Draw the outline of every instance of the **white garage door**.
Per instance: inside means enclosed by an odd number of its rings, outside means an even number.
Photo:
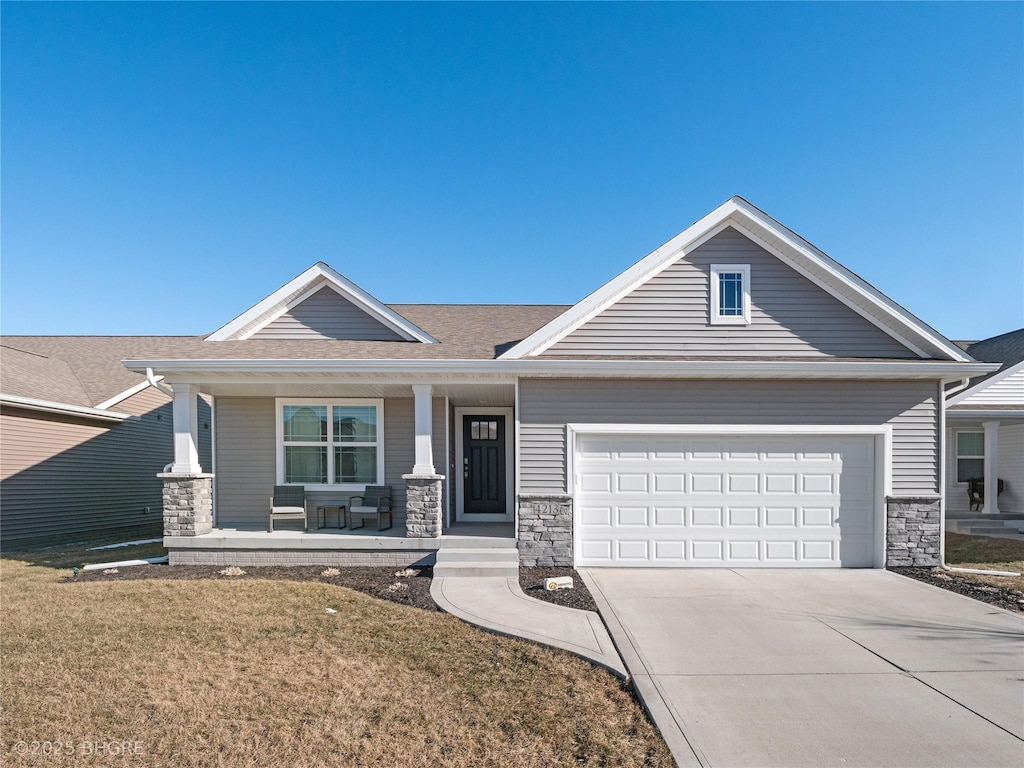
[[[869,436],[690,436],[668,435],[578,435],[575,462],[576,488],[575,553],[577,565],[594,566],[870,567],[874,564],[875,516],[874,438]]]

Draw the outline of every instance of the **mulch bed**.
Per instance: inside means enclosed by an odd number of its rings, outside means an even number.
[[[249,578],[298,581],[312,581],[343,586],[382,599],[430,611],[439,611],[430,594],[432,567],[415,567],[415,575],[395,576],[404,569],[393,567],[334,567],[338,574],[325,576],[328,566],[241,566],[244,575],[231,576],[220,574],[227,566],[147,565],[119,568],[117,573],[105,573],[101,571],[82,571],[76,576],[66,578],[67,583],[152,579],[183,580],[217,579],[222,580],[241,580]]]
[[[187,580],[216,579],[221,580],[260,579],[322,582],[346,587],[374,597],[430,611],[439,611],[430,594],[432,567],[415,567],[415,575],[404,577],[395,576],[403,569],[392,567],[336,567],[337,575],[325,576],[328,566],[241,566],[244,575],[229,576],[221,574],[227,566],[148,565],[119,568],[117,574],[100,571],[85,571],[66,579],[66,583],[106,582],[148,579]],[[519,570],[520,585],[526,595],[543,601],[576,609],[596,611],[596,605],[579,575],[571,567],[524,567]],[[574,580],[574,588],[549,592],[542,586],[547,578],[570,575]]]
[[[910,567],[890,568],[895,573],[949,590],[995,606],[1024,614],[1024,594],[1020,590],[999,587],[973,580],[962,574],[945,571],[939,568]]]
[[[531,597],[547,602],[563,606],[582,610],[597,611],[596,604],[579,574],[572,567],[519,567],[519,583],[525,594]],[[542,586],[548,578],[568,576],[573,577],[574,585],[573,589],[561,589],[549,592]]]

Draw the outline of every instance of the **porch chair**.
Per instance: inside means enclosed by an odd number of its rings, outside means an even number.
[[[305,495],[305,490],[303,486],[285,486],[275,485],[270,501],[268,532],[274,532],[274,520],[297,519],[303,521],[303,531],[307,526],[307,513]]]
[[[967,490],[969,498],[969,510],[973,511],[977,508],[979,510],[983,507],[985,499],[984,482],[984,477],[969,480],[967,486]],[[997,486],[997,496],[1003,493],[1005,484],[1003,479],[998,479]]]
[[[365,527],[364,518],[376,518],[378,531],[392,528],[392,492],[390,486],[367,486],[363,494],[350,497],[348,509],[350,529]],[[386,516],[389,524],[386,528],[382,528],[382,519]],[[358,526],[354,524],[358,518],[361,522]]]

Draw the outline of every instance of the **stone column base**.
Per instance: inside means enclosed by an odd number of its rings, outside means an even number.
[[[407,485],[406,518],[406,537],[411,538],[436,538],[441,536],[442,524],[442,484],[445,476],[436,474],[428,475],[408,474],[402,476]]]
[[[212,480],[214,475],[205,473],[199,474],[161,473],[156,475],[164,481],[163,496],[164,536],[197,536],[212,532]]]
[[[886,567],[905,567],[910,566],[931,567],[939,565],[941,529],[939,497],[886,497],[887,528],[886,549]]]
[[[573,566],[573,535],[572,496],[564,493],[538,494],[522,493],[518,496],[518,529],[517,534],[520,566]]]

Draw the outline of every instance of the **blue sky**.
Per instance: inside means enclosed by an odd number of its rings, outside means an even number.
[[[734,194],[743,195],[952,338],[983,338],[1024,326],[1024,3],[798,4],[40,4],[2,4],[2,92],[0,317],[3,333],[196,334],[211,331],[320,259],[388,303],[573,303]]]

